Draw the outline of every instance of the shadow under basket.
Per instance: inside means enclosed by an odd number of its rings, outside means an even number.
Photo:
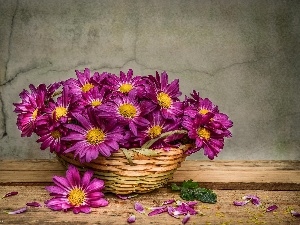
[[[88,163],[81,163],[76,159],[74,159],[74,154],[57,155],[58,160],[65,166],[71,164],[77,167],[81,171],[85,171],[89,169],[94,171],[94,176],[105,181],[105,192],[111,192],[117,194],[146,193],[163,186],[173,177],[173,173],[181,166],[181,162],[183,162],[187,155],[183,153],[185,152],[189,145],[184,145],[177,148],[171,148],[167,150],[159,149],[152,150],[148,148],[145,154],[145,149],[130,149],[128,150],[124,149],[112,154],[111,156],[107,158],[100,156],[96,159]]]

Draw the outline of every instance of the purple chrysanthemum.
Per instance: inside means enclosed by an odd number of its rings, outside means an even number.
[[[108,77],[108,82],[110,85],[111,91],[113,92],[112,94],[118,93],[122,95],[127,95],[130,93],[137,96],[142,97],[145,93],[145,87],[147,87],[147,83],[145,79],[144,78],[143,80],[141,76],[134,76],[133,74],[133,70],[129,69],[126,75],[123,71],[120,71],[120,77],[116,76],[117,75],[112,75]]]
[[[168,81],[168,76],[166,72],[163,72],[160,77],[157,71],[156,73],[156,77],[149,75],[148,77],[150,81],[153,85],[152,84],[153,91],[150,92],[149,95],[150,98],[153,102],[159,109],[164,117],[168,119],[173,119],[182,115],[183,109],[183,103],[179,101],[178,97],[182,94],[179,90],[179,81],[180,80],[176,79],[169,84]]]
[[[98,88],[94,88],[89,91],[90,92],[84,93],[82,95],[82,101],[81,101],[83,105],[87,108],[96,108],[105,102],[105,97],[107,90],[106,88],[102,88],[99,90]]]
[[[67,128],[53,120],[52,116],[46,115],[45,115],[40,117],[37,123],[37,127],[36,132],[39,137],[40,135],[40,138],[36,142],[41,143],[40,150],[44,150],[49,147],[50,148],[50,152],[62,153],[66,148],[67,143],[66,143],[60,139],[67,134]]]
[[[108,103],[104,104],[99,107],[99,116],[105,118],[118,120],[122,124],[128,125],[131,131],[134,135],[138,135],[137,134],[138,127],[143,127],[148,125],[149,121],[142,116],[146,114],[152,109],[152,104],[146,105],[150,102],[146,102],[139,103],[135,97],[131,93],[127,96],[119,96],[113,99],[113,101],[109,101]]]
[[[223,147],[224,143],[224,135],[222,134],[217,134],[214,130],[210,128],[210,127],[206,125],[209,124],[211,118],[212,118],[213,114],[209,114],[205,117],[201,116],[202,115],[197,115],[194,119],[188,118],[190,117],[185,117],[182,123],[183,127],[188,131],[188,136],[190,139],[195,141],[195,148],[191,150],[187,151],[187,154],[190,154],[200,150],[202,148],[204,148],[204,155],[207,155],[209,159],[214,159],[215,155],[216,157]]]
[[[95,115],[94,111],[88,111],[88,116],[85,116],[78,113],[73,114],[73,117],[82,125],[71,124],[67,124],[64,126],[72,131],[70,134],[62,138],[62,140],[72,142],[72,146],[64,151],[65,153],[73,152],[75,157],[78,157],[81,163],[89,162],[101,155],[108,157],[114,152],[118,151],[120,142],[124,141],[124,131],[122,126],[118,126],[113,122],[108,122],[100,119]]]
[[[21,135],[22,137],[27,136],[27,137],[31,136],[34,131],[35,133],[36,124],[36,120],[39,115],[41,115],[41,110],[44,106],[45,101],[47,94],[46,84],[41,84],[36,88],[34,85],[30,84],[29,87],[31,91],[31,93],[30,94],[27,90],[23,90],[19,95],[22,101],[21,103],[13,103],[15,107],[15,108],[14,112],[18,113],[17,123],[18,129],[22,131]]]
[[[149,116],[149,124],[138,132],[138,134],[136,138],[137,142],[138,140],[141,146],[142,145],[151,139],[153,139],[159,137],[162,133],[178,129],[181,121],[177,120],[178,121],[168,120],[163,117],[162,116],[160,111],[154,111],[156,112],[152,112]],[[154,147],[152,148],[167,146],[167,143],[162,140],[157,142],[151,147]],[[169,139],[171,138],[170,136]]]
[[[55,196],[52,199],[45,201],[46,206],[51,209],[57,211],[63,210],[64,211],[72,210],[76,214],[81,212],[86,213],[91,213],[91,207],[96,208],[106,206],[108,205],[108,201],[104,198],[104,194],[101,192],[104,188],[104,183],[102,180],[95,178],[91,180],[93,173],[92,171],[85,172],[81,179],[79,172],[76,167],[71,164],[66,172],[66,177],[56,176],[53,177],[54,186],[47,186],[45,190],[49,191],[51,196]]]

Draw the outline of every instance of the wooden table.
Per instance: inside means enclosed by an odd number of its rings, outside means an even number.
[[[180,183],[184,180],[192,179],[199,182],[200,186],[213,189],[219,198],[217,204],[198,203],[196,208],[199,213],[191,218],[187,224],[218,224],[222,225],[251,224],[268,224],[273,225],[280,224],[300,224],[300,219],[291,215],[290,210],[300,211],[300,161],[185,161],[175,174],[171,182]],[[26,213],[15,215],[5,213],[23,207],[28,202],[36,201],[42,203],[50,197],[44,187],[51,184],[53,175],[64,175],[64,168],[55,160],[31,160],[29,161],[0,161],[0,196],[12,191],[19,191],[18,195],[6,198],[0,199],[0,224],[81,224],[128,224],[127,219],[130,214],[136,214],[136,224],[160,224],[181,224],[181,219],[176,219],[165,213],[154,216],[147,216],[148,211],[146,208],[146,214],[140,214],[133,209],[134,202],[139,202],[146,207],[157,206],[167,199],[180,199],[178,192],[172,192],[167,186],[146,194],[141,194],[136,197],[126,200],[120,199],[113,194],[107,193],[106,196],[110,203],[108,207],[93,209],[90,214],[77,214],[52,211],[46,207],[34,208],[30,207]],[[250,203],[244,206],[234,206],[232,201],[239,200],[244,196],[249,194],[256,195],[261,199],[262,205],[258,207]],[[278,205],[278,209],[272,212],[265,212],[266,207],[274,204]]]

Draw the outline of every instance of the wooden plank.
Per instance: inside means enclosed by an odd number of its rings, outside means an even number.
[[[13,190],[19,192],[18,195],[0,200],[0,224],[13,224],[17,225],[22,224],[43,225],[60,224],[76,224],[80,225],[93,224],[103,224],[108,225],[112,224],[124,225],[129,223],[125,222],[130,214],[136,214],[136,224],[151,224],[155,225],[168,224],[180,225],[182,218],[176,219],[170,216],[166,213],[154,216],[147,216],[150,210],[146,208],[160,205],[163,201],[171,199],[180,199],[178,193],[165,188],[145,194],[140,195],[134,198],[127,200],[122,200],[111,194],[106,194],[106,198],[110,201],[109,206],[95,209],[89,214],[74,214],[71,212],[52,211],[46,207],[36,208],[28,208],[28,211],[22,214],[14,215],[9,215],[3,212],[14,210],[23,207],[27,202],[36,201],[42,204],[45,200],[50,199],[48,192],[43,187],[35,186],[0,186],[0,196]],[[293,217],[290,213],[290,209],[300,211],[300,191],[291,191],[293,192],[279,191],[243,190],[244,191],[215,190],[219,201],[215,204],[207,204],[199,202],[195,208],[198,212],[196,216],[191,216],[190,221],[186,224],[224,224],[222,225],[251,224],[295,225],[300,223],[300,218]],[[261,198],[262,205],[259,207],[255,206],[250,203],[242,207],[238,207],[231,204],[236,200],[241,200],[241,197],[250,194],[256,195]],[[141,214],[136,212],[133,207],[135,202],[140,202],[146,209],[146,214]],[[274,204],[278,205],[278,209],[273,212],[265,212],[266,207]]]
[[[241,190],[245,189],[262,190],[300,190],[300,161],[193,161],[189,160],[182,163],[182,165],[174,175],[174,177],[170,182],[180,183],[182,181],[191,179],[200,183],[201,186],[216,189],[226,189]],[[51,182],[53,175],[63,175],[65,170],[60,163],[54,160],[32,160],[28,161],[1,161],[0,165],[0,170],[1,174],[0,179],[0,184],[5,185],[27,184],[44,185]]]

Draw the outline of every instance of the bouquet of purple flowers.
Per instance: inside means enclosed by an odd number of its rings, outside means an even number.
[[[147,143],[150,149],[163,149],[168,152],[172,147],[177,147],[184,144],[191,144],[185,154],[189,155],[203,149],[206,156],[210,159],[214,159],[223,148],[225,138],[231,137],[230,129],[233,124],[226,114],[220,112],[217,106],[206,98],[201,98],[198,92],[194,91],[182,101],[178,98],[182,95],[179,89],[179,80],[176,79],[169,83],[166,71],[160,74],[144,76],[134,76],[131,69],[126,73],[121,71],[119,76],[105,72],[92,74],[87,68],[82,72],[76,70],[77,79],[71,78],[61,82],[57,82],[49,85],[41,84],[36,87],[30,84],[30,91],[24,90],[20,93],[21,103],[14,103],[15,108],[14,112],[18,113],[17,125],[22,137],[29,137],[35,132],[39,137],[37,141],[41,146],[42,151],[48,148],[58,154],[72,153],[81,163],[90,162],[99,156],[110,157],[112,153],[117,152],[121,148],[141,148]]]

